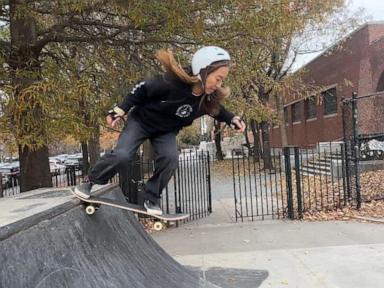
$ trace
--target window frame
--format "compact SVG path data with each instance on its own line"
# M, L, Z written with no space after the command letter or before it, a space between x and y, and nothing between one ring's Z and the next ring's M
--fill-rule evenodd
M296 102L291 104L292 124L293 123L300 123L302 120L301 106L302 101L298 101ZM295 110L298 115L298 119L295 118L295 116L297 116L295 113Z
M332 87L322 92L321 94L323 98L324 116L326 116L333 115L338 113L337 96L337 92L336 87ZM335 101L331 102L335 104L331 106L327 106L327 103L329 103L327 100L327 95L333 95L329 93L331 91L334 90L334 92L333 96L334 100ZM329 111L330 108L327 109L327 107L331 107L332 109L333 110Z
M305 119L306 121L311 120L317 119L317 107L316 98L315 96L311 96L305 99L304 100L304 109ZM310 103L312 103L313 110L311 110L309 109L310 105ZM313 111L314 113L314 115L309 115L309 111Z
M290 122L289 119L289 106L285 106L284 109L284 117L285 123L283 123L287 126L288 126Z

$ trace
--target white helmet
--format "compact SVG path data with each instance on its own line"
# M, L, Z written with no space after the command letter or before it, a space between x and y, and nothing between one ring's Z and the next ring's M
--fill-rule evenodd
M194 53L192 60L192 71L193 75L199 75L200 71L208 66L213 63L219 61L227 60L228 61L230 60L230 56L228 52L225 50L219 47L215 46L207 46L202 48L201 48Z

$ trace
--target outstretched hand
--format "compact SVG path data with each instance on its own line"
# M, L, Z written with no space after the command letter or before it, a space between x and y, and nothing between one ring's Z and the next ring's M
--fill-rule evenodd
M106 118L106 121L109 126L113 128L114 127L115 127L117 123L121 120L121 117L113 117L110 115L109 114Z
M246 125L244 121L238 116L235 116L232 120L232 122L231 120L233 127L234 125L234 129L238 130L239 132L243 132L245 131Z

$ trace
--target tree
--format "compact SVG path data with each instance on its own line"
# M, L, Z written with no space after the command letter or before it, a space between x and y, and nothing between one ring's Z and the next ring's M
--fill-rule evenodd
M232 105L243 115L258 122L263 130L264 155L269 156L268 128L273 114L270 102L271 96L276 95L294 82L288 75L284 59L288 59L292 40L299 33L336 13L345 4L343 0L331 1L279 1L261 0L257 2L248 0L226 1L157 1L153 0L123 1L87 0L83 1L65 0L42 1L32 0L1 0L0 6L0 90L5 92L1 100L0 130L14 135L19 149L21 172L21 191L51 185L48 161L48 143L68 133L85 144L97 131L103 117L101 112L103 105L113 102L114 97L135 79L143 76L143 70L151 70L154 64L153 54L156 49L170 44L179 50L178 54L182 59L198 43L212 43L226 47L235 58L233 84L236 104ZM267 168L269 157L263 159ZM118 73L126 71L123 77Z
M222 142L222 130L221 123L217 121L214 121L214 138L216 150L216 156L217 160L221 161L224 160L224 155L222 151L221 140Z
M200 136L198 127L199 121L195 121L193 124L185 128L180 132L178 136L178 140L182 143L188 145L192 145L194 146L199 145L200 140Z
M199 11L209 2L169 1L160 3L156 1L135 1L131 2L98 0L94 1L75 1L71 0L55 1L41 1L11 0L0 2L0 20L1 25L0 43L1 67L1 84L0 89L5 91L6 95L2 100L3 112L2 119L3 129L14 133L19 149L21 171L20 180L22 191L51 185L48 160L48 144L53 133L51 129L60 123L56 116L52 104L58 104L57 100L63 100L65 97L56 91L65 91L66 87L43 74L46 59L61 57L56 51L65 51L65 48L57 49L57 45L88 45L120 48L127 52L133 64L140 65L149 52L164 44L189 45L196 42L193 38L199 29ZM85 87L90 83L79 84L78 88ZM71 106L75 102L66 102Z
M336 39L354 26L356 18L345 12L345 1L318 1L314 0L300 1L266 1L240 1L239 5L230 6L223 10L226 25L224 43L231 51L235 62L231 82L235 92L233 100L237 103L236 107L244 113L251 122L252 131L257 132L256 123L260 126L262 136L264 168L268 169L272 168L269 138L270 123L276 122L284 123L283 98L287 90L293 90L300 95L313 95L318 87L312 87L301 82L301 75L306 72L302 70L292 75L291 69L298 55L325 48L315 47L309 49L313 39L322 34L328 35L330 39ZM281 124L283 141L286 142L285 127ZM254 135L254 139L259 139L258 135ZM236 27L234 30L229 27Z

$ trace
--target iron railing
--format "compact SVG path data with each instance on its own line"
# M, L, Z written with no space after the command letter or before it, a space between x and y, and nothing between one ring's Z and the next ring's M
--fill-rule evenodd
M285 177L281 164L283 158L281 153L273 153L272 156L273 169L267 170L263 169L263 161L260 157L249 156L243 149L242 153L238 153L238 150L233 150L232 155L233 185L235 204L235 217L236 221L243 220L248 218L252 220L259 219L265 219L266 217L275 218L283 218L287 204L287 197L283 185Z
M162 208L165 213L186 213L190 214L190 220L194 220L200 218L208 216L212 211L211 179L210 168L210 154L207 152L191 152L187 153L183 153L179 155L179 163L178 168L163 191L161 204ZM128 201L133 203L142 204L143 200L142 196L146 181L151 177L154 171L154 162L138 156L135 160L131 162L126 170L119 173L111 179L111 183L119 183L122 190ZM53 187L67 187L76 185L82 182L84 178L82 170L75 167L70 167L66 169L65 173L52 175L52 181ZM0 189L0 197L5 197L20 194L18 177L14 176L10 178L8 186L4 186L2 190Z
M264 169L262 159L244 154L240 157L233 156L233 178L236 221L247 218L251 220L268 218L272 219L279 218L301 219L306 212L335 210L343 207L348 204L355 203L357 197L350 182L348 182L345 157L345 144L339 142L311 149L300 149L296 147L288 147L272 150L272 157L273 169Z

